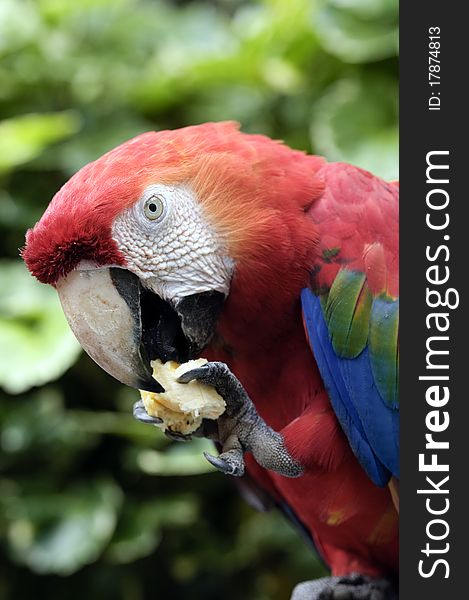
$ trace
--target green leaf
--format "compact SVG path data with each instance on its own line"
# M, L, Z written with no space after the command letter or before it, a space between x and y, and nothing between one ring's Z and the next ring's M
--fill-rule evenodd
M36 10L30 2L19 2L15 0L2 0L0 3L0 55L20 48L24 45L30 42L40 35L40 21Z
M30 114L17 117L0 122L0 174L8 171L39 156L46 147L75 133L80 127L80 120L77 113L72 110L60 113L40 114Z
M186 494L184 495L171 495L161 499L143 503L137 503L131 499L127 503L117 527L111 543L106 551L105 557L111 562L119 564L132 562L150 554L158 545L162 537L161 530L168 527L188 527L194 524L199 515L199 502L197 496Z
M326 51L347 63L358 63L381 60L392 56L396 56L398 51L398 18L397 5L389 1L383 0L371 4L371 0L366 0L365 5L360 5L357 0L352 1L324 0L318 11L314 12L313 27L320 43Z
M196 475L215 471L214 467L210 465L203 455L204 451L212 454L215 452L213 443L208 440L195 438L191 442L184 444L179 443L171 446L166 452L160 452L153 450L143 450L139 452L136 459L139 469L147 474L156 475L172 476L179 475Z
M316 151L333 161L343 161L352 163L386 179L390 180L398 178L398 116L397 101L398 93L396 80L381 76L350 78L340 80L329 88L315 107L311 130L312 143Z
M90 410L71 410L67 411L67 416L76 428L85 433L91 435L110 435L128 438L134 443L144 446L150 446L153 448L163 448L170 442L165 436L161 436L154 428L149 427L137 420L132 416L131 403L127 408L125 413ZM138 392L134 394L134 401L138 400ZM122 390L126 392L128 388L122 387ZM132 393L137 391L132 389Z
M329 5L355 15L362 18L369 19L390 18L397 19L399 12L399 4L398 0L329 0Z
M0 413L0 446L3 452L1 464L11 463L22 456L27 457L29 452L34 457L34 461L46 461L51 469L54 466L60 468L69 461L77 450L87 448L94 445L98 439L94 431L81 427L81 422L74 418L73 412L65 410L63 397L58 387L47 386L38 390L19 400L11 398L7 401L2 402ZM54 456L54 464L50 464L50 455ZM29 479L34 479L31 473Z
M158 545L162 537L158 522L153 517L151 506L138 504L127 502L115 533L110 544L105 553L105 558L112 563L123 564L130 563L152 553Z
M114 531L122 498L121 490L110 480L94 480L74 486L58 494L54 493L28 491L27 495L15 493L14 489L8 494L2 495L2 502L5 506L7 522L7 538L10 552L18 562L24 564L37 573L53 573L63 575L69 575L83 566L96 560L108 543Z
M11 230L16 229L23 233L34 221L39 219L42 215L39 207L31 207L27 205L19 199L13 198L5 191L0 188L0 224Z
M20 393L36 385L41 385L59 377L75 362L80 352L80 348L66 321L56 293L53 288L39 283L30 275L22 261L11 261L1 260L0 266L0 385L9 393Z
M131 138L145 132L157 129L154 123L138 118L132 118L125 114L113 114L111 118L101 118L99 129L95 127L86 127L78 134L63 143L58 147L51 149L40 162L52 167L58 165L70 176L86 164Z

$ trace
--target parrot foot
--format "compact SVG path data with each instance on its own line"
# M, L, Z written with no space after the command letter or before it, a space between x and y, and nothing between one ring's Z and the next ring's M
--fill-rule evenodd
M178 382L187 383L195 379L214 388L224 398L226 405L226 411L219 418L217 422L218 426L217 439L222 444L222 453L217 457L206 455L207 460L223 473L238 476L242 475L244 471L244 452L251 451L257 462L265 468L279 473L288 477L297 477L303 474L302 468L289 454L285 446L282 435L270 428L258 414L251 400L242 385L224 362L209 362L199 368L188 371L179 377Z
M296 586L292 595L291 600L397 600L397 595L389 581L384 579L376 579L361 575L357 573L353 573L345 577L330 577L301 583Z
M163 421L162 419L149 415L146 410L142 400L141 400L134 403L133 408L133 416L138 420L146 424L160 425ZM191 435L186 435L166 429L164 432L167 437L171 440L181 442L191 441L192 437Z
M144 423L157 425L163 422L160 418L149 415L146 410L142 400L141 400L134 403L133 408L133 414L134 418Z
M230 450L222 453L217 457L204 452L204 455L208 462L210 463L220 471L225 474L235 476L242 476L244 473L244 461L242 452L240 453L234 450Z
M172 441L183 442L187 442L192 440L192 435L188 434L188 435L173 431L169 429L165 429L164 432L165 436Z

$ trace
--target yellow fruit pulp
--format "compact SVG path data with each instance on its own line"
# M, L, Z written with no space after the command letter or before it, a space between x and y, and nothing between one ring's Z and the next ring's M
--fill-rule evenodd
M199 359L189 361L180 365L172 360L162 364L161 360L152 361L153 377L165 388L165 393L155 393L142 390L140 392L146 410L149 415L162 419L163 423L159 425L162 429L166 429L186 435L195 431L200 425L203 419L217 419L224 411L226 407L224 400L213 388L194 380L186 384L181 384L177 380L183 373L201 366L206 363L207 359Z

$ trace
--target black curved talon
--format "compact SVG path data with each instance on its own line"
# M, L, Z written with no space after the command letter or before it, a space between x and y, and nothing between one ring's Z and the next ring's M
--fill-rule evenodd
M178 382L186 384L193 380L195 380L215 388L218 393L222 396L226 403L226 415L233 416L241 410L245 404L249 404L253 406L251 401L243 387L239 381L225 363L214 361L192 370L186 372L178 378Z
M142 400L141 400L134 403L133 408L133 414L134 418L146 424L150 424L157 425L163 423L163 420L157 417L152 416L148 414L145 408L144 404Z
M235 454L234 451L229 451L223 453L216 457L206 452L203 453L207 461L224 474L239 477L244 474L244 462L242 454Z
M169 429L165 429L164 433L166 437L173 441L182 442L187 442L192 440L192 436L190 434L188 435L183 434L179 432L172 431Z
M270 428L258 414L255 407L241 383L230 370L226 364L221 362L209 362L201 367L186 372L178 378L179 383L187 384L194 379L212 387L222 396L226 404L226 411L218 418L218 440L222 446L222 451L218 458L206 454L207 460L223 473L238 476L242 475L244 471L244 452L251 451L257 462L265 468L279 473L288 477L299 477L302 473L302 467L293 460L286 449L282 435Z
M179 377L177 381L182 384L186 384L193 380L203 381L204 374L208 373L207 365L211 363L207 363L201 367L187 371L181 375Z

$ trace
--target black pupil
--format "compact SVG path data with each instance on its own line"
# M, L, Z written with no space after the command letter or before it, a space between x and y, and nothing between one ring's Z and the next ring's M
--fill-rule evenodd
M148 206L148 207L151 212L155 212L157 211L157 207L155 203L150 203Z

